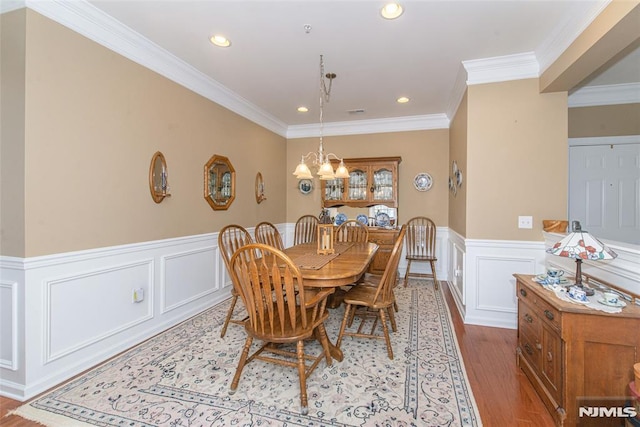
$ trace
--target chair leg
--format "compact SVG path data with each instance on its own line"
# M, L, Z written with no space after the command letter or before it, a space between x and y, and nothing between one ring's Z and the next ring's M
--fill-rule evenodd
M434 287L436 291L437 290L439 289L439 285L436 273L436 270L435 261L430 261L434 283Z
M308 414L308 401L306 387L306 370L304 350L304 343L301 339L297 343L297 348L298 370L300 387L301 412L304 416Z
M224 338L225 335L232 316L238 299L238 295L234 295L232 298L231 304L228 310L225 321L222 328L221 333L221 338Z
M393 332L397 332L397 326L395 318L394 309L393 311L392 307L388 307L387 309L387 313L391 324L392 330Z
M253 339L252 337L248 336L245 342L245 346L244 346L242 354L231 385L230 388L229 394L234 394L237 388L241 374L246 363Z
M406 287L408 283L409 272L410 270L411 260L408 260L407 266L404 278L404 287Z
M341 325L338 337L336 343L336 347L340 348L344 332L348 321L349 321L351 308L352 308L351 304L347 304L346 303L344 316Z
M382 309L379 309L379 314L380 320L382 324L384 335L386 343L388 354L389 359L393 361L393 352L390 339L388 327L386 323L385 313L385 309L380 308Z

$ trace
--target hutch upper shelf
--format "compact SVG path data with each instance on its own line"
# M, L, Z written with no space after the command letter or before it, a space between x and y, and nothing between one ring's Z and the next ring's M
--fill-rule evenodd
M338 178L331 180L321 180L321 186L322 206L325 208L342 206L365 207L376 205L383 205L394 208L398 207L397 181L398 177L398 166L401 161L401 157L380 157L378 158L360 158L344 159L345 164L349 171L350 178Z

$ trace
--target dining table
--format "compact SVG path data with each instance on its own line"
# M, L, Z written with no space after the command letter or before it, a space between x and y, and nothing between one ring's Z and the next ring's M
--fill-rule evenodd
M335 254L317 254L318 242L298 244L283 250L299 268L303 278L305 287L318 288L332 288L336 289L342 286L355 284L367 270L378 249L378 245L370 242L338 242L334 243ZM343 352L330 341L330 351L332 358L339 361L343 361Z

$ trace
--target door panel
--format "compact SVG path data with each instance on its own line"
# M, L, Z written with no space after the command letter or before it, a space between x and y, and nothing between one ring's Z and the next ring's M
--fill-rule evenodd
M580 220L584 229L596 236L605 239L636 244L640 243L640 144L620 144L618 145L574 146L569 148L570 175L569 200L569 220Z

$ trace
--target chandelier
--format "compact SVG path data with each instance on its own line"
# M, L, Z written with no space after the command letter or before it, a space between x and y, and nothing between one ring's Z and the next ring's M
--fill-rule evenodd
M320 87L319 110L320 135L318 152L310 152L302 156L300 162L293 173L297 179L313 179L309 166L305 162L310 161L311 165L318 168L317 174L321 180L328 180L338 178L349 178L349 173L344 164L343 159L332 153L324 154L323 141L323 111L325 102L329 102L332 84L332 80L336 78L336 73L324 73L324 67L323 56L320 54ZM338 168L334 171L333 167L330 161L331 159L340 160ZM327 78L329 83L327 88Z

